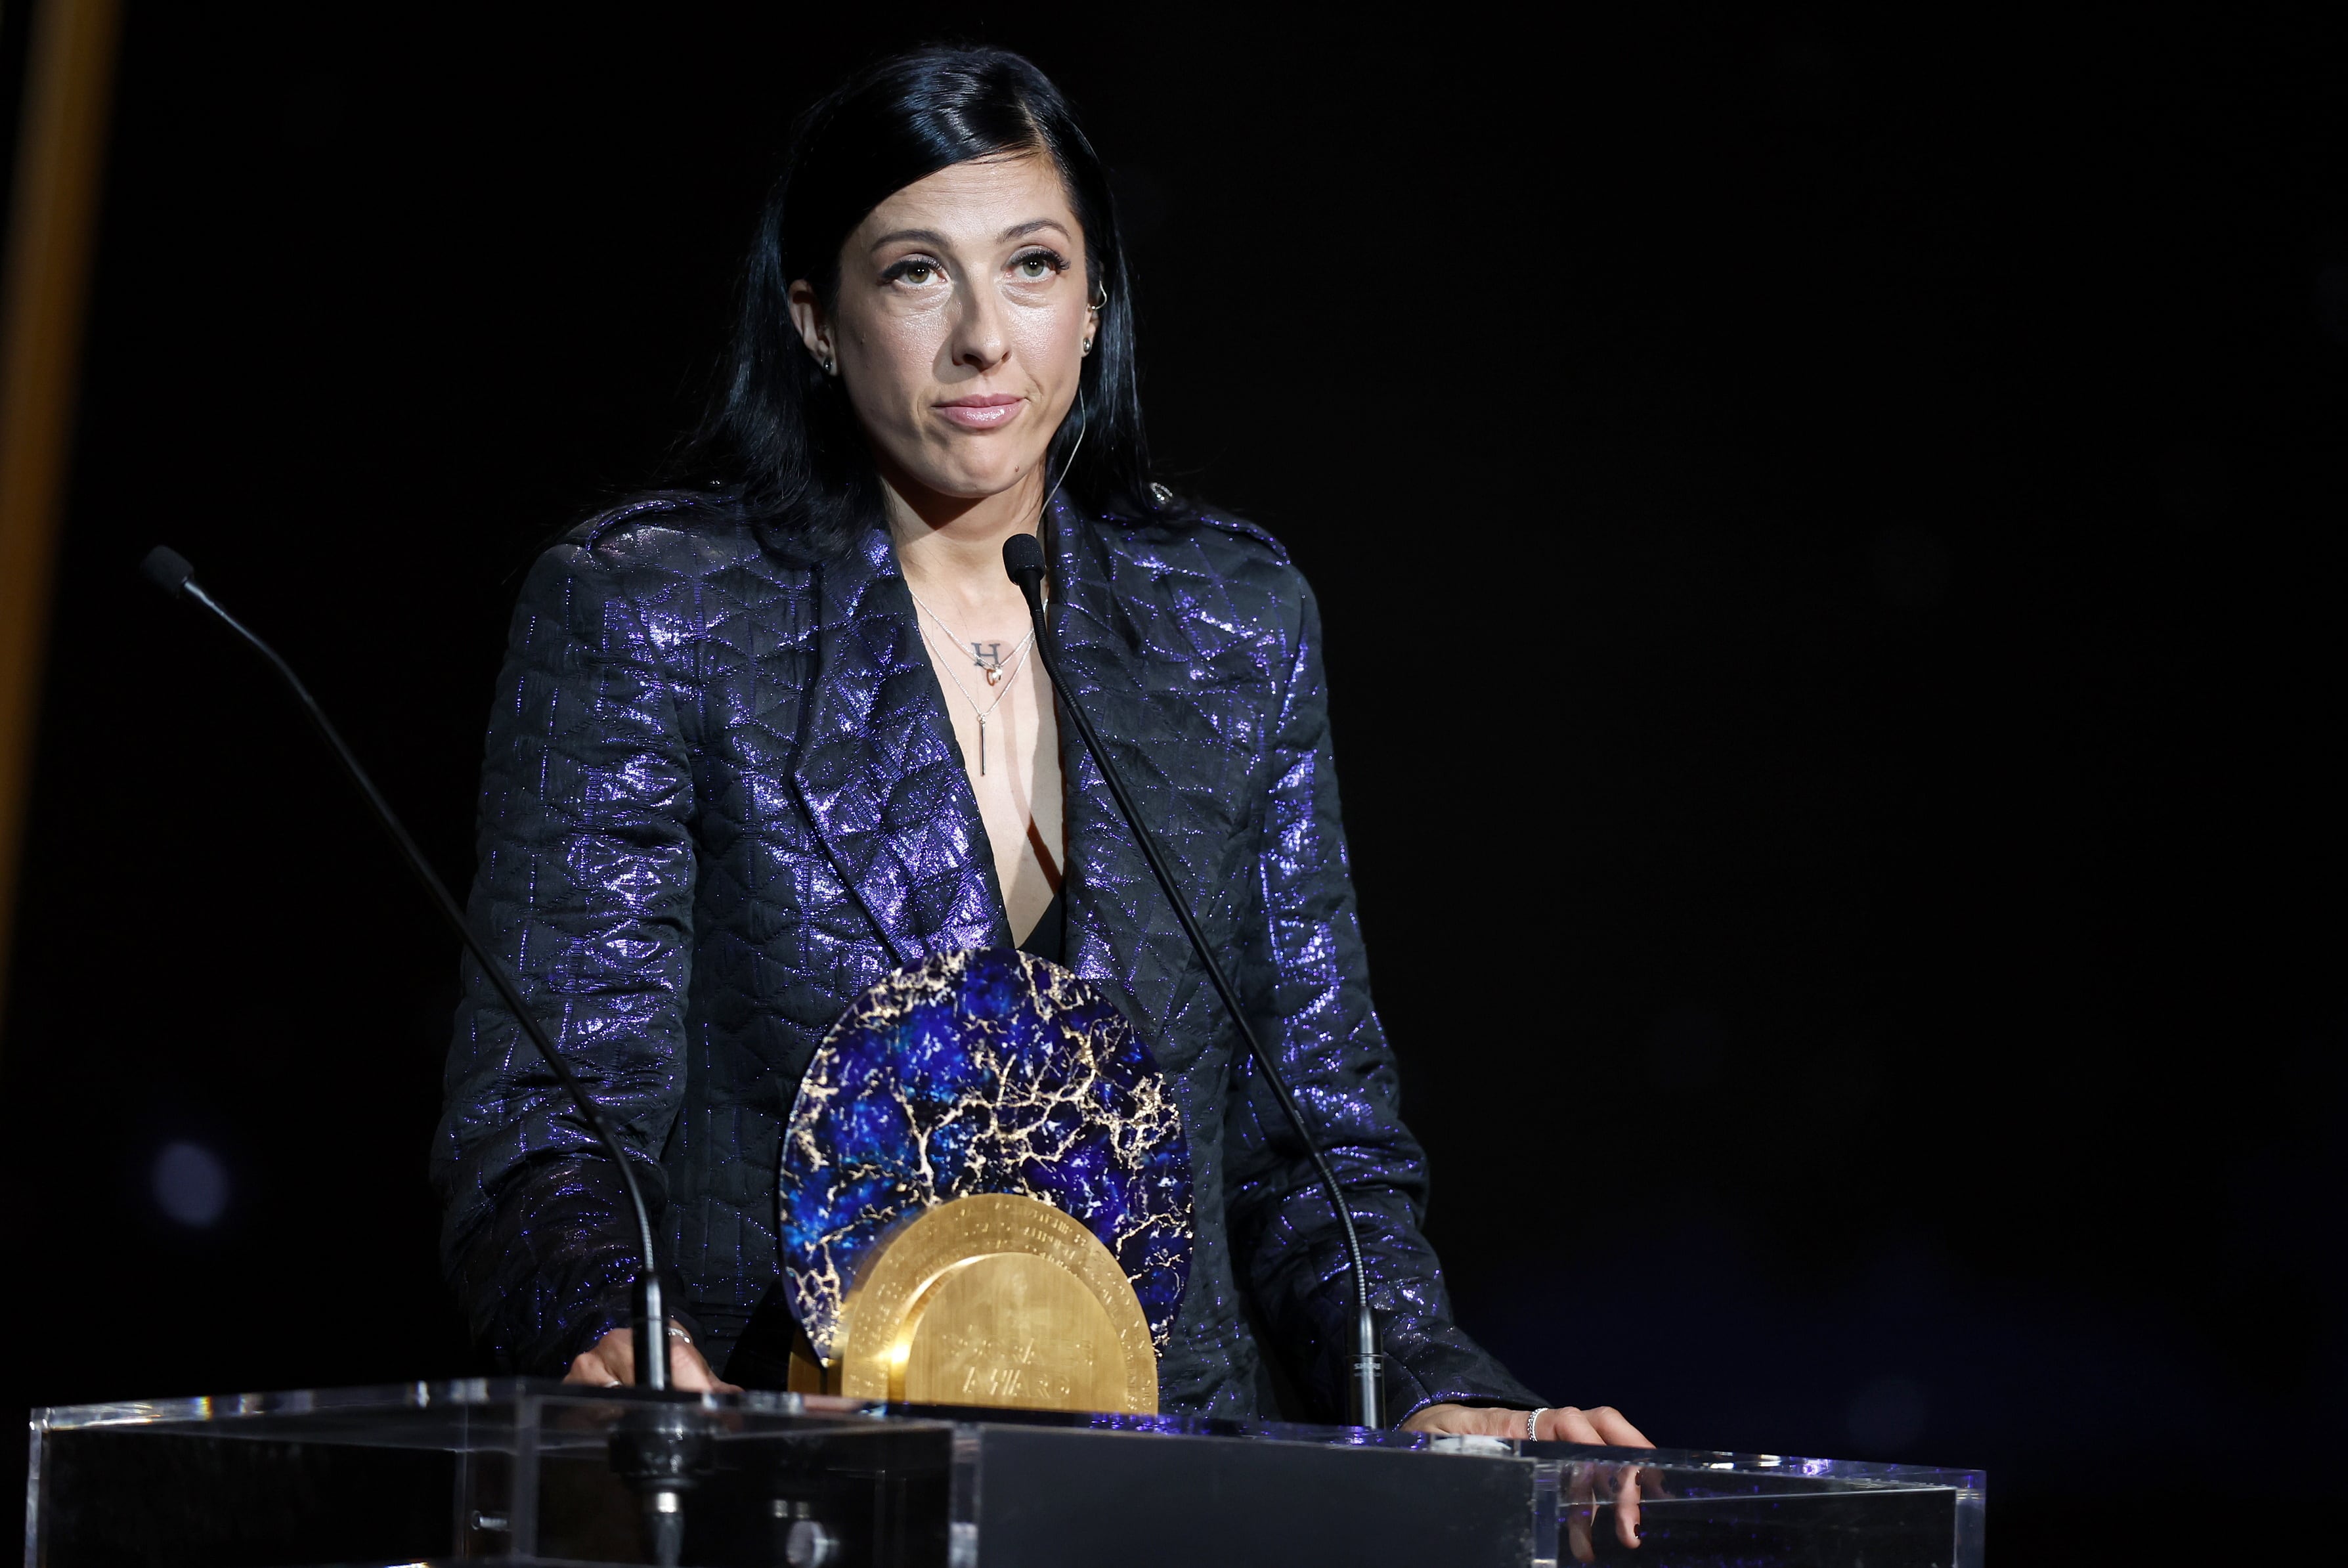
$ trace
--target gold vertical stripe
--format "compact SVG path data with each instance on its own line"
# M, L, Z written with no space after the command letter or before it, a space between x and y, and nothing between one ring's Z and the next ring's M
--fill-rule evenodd
M0 999L5 999L50 597L50 583L71 439L80 345L118 25L118 0L42 0L31 17L5 281L5 318L0 318Z

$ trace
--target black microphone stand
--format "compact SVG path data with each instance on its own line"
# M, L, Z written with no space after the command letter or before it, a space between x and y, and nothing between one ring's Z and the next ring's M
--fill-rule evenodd
M326 716L287 662L193 581L191 565L177 552L159 545L142 562L142 573L168 595L195 602L263 656L278 673L386 832L448 926L457 934L603 1146L622 1178L638 1231L640 1265L632 1294L632 1326L637 1386L654 1391L672 1387L664 1309L649 1213L636 1174L613 1127L527 1006L509 967L476 934L462 911ZM695 1483L706 1459L707 1435L697 1431L683 1411L671 1408L632 1417L612 1443L614 1464L642 1492L648 1528L660 1563L675 1564L681 1546L681 1494Z
M1035 535L1021 532L1005 541L1003 556L1008 575L1020 587L1030 612L1036 649L1064 710L1073 721L1201 962L1224 1007L1306 1150L1340 1222L1350 1264L1356 1315L1356 1341L1345 1386L1347 1418L1351 1425L1372 1428L1385 1426L1384 1357L1375 1321L1369 1307L1366 1274L1356 1229L1342 1188L1277 1064L1251 1025L1239 996L1213 953L1153 833L1062 671L1041 596L1041 583L1046 569L1042 545Z

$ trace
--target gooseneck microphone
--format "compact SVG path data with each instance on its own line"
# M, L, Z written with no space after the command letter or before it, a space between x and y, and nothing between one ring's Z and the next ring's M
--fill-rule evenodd
M640 1263L632 1296L632 1325L637 1387L662 1391L672 1387L665 1316L648 1210L634 1171L613 1127L529 1008L508 965L481 940L408 832L288 662L193 581L191 562L167 547L158 546L142 562L143 575L171 597L194 602L261 655L281 676L424 888L446 923L457 934L602 1143L622 1177L637 1230ZM695 1484L698 1446L681 1412L653 1411L613 1439L614 1460L643 1493L649 1528L663 1563L675 1563L675 1546L660 1539L681 1532L681 1494Z
M190 562L167 547L158 546L142 562L142 573L168 595L195 602L263 656L278 673L400 852L445 921L464 944L601 1141L621 1173L637 1225L641 1262L634 1294L633 1337L638 1385L657 1389L669 1387L669 1359L649 1212L631 1163L602 1109L592 1099L525 1003L517 982L501 958L488 948L364 769L289 664L195 582Z
M1040 588L1046 569L1042 545L1035 535L1022 532L1006 539L1003 551L1006 573L1021 589L1030 612L1036 649L1063 709L1071 718L1206 971L1231 1021L1263 1073L1286 1118L1304 1145L1341 1224L1352 1275L1356 1318L1356 1344L1346 1382L1347 1418L1352 1425L1374 1428L1385 1426L1384 1357L1368 1300L1367 1279L1356 1229L1343 1189L1275 1061L1251 1024L1238 995L1211 948L1169 862L1127 785L1062 671L1056 643L1049 630Z

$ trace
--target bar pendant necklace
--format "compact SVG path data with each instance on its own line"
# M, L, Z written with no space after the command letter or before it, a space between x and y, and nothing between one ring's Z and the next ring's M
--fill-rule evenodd
M1016 686L1015 677L1035 636L1032 627L1007 663L1000 655L1000 643L969 643L973 665L984 672L990 686L1001 686L994 699L982 709L953 669L956 659L947 657L924 625L921 627L922 638L976 717L978 734L978 775L987 776L987 718ZM906 585L916 604L957 646L964 645L939 614L911 590L910 583Z

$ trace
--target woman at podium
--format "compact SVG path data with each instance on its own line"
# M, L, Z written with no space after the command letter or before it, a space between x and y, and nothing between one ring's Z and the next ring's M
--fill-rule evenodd
M1123 820L1082 772L1002 552L1014 532L1042 539L1066 663L1347 1189L1385 1334L1392 1416L1419 1429L1643 1444L1612 1410L1550 1409L1457 1326L1420 1221L1426 1160L1396 1113L1395 1068L1373 1006L1343 837L1314 600L1277 541L1248 521L1176 495L1153 479L1143 436L1128 273L1104 169L1057 89L1025 60L996 50L926 50L863 71L807 114L749 252L726 382L696 448L703 470L579 526L539 561L521 593L489 731L472 911L626 1140L657 1203L684 1387L708 1386L779 1277L776 1186L780 1133L797 1083L835 1018L881 975L939 953L1019 945L1092 980L1139 1029L1179 1093L1193 1175L1193 1251L1187 1290L1159 1365L1161 1408L1213 1415L1331 1418L1350 1334L1351 1286L1332 1208L1230 1027ZM636 1263L621 1182L477 971L458 1012L433 1169L446 1203L445 1259L475 1334L508 1368L600 1383L631 1377L627 1290Z

